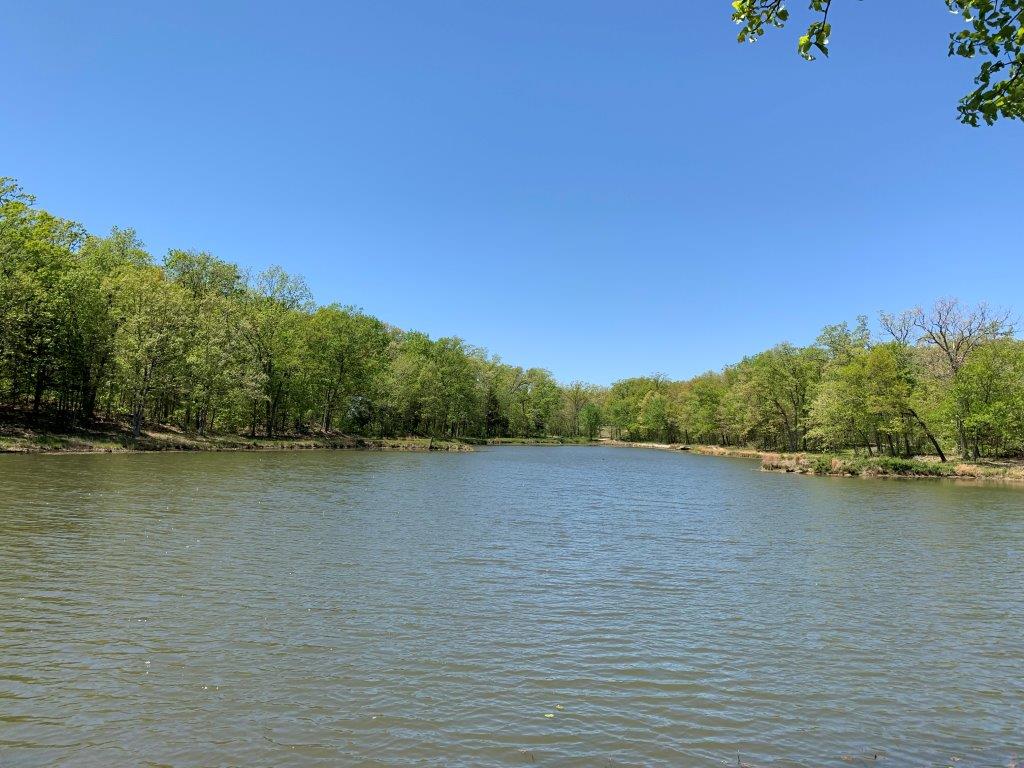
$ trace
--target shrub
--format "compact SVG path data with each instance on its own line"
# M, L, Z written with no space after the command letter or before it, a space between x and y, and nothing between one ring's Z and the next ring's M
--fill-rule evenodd
M873 459L873 463L882 474L940 476L945 473L941 467L934 463L910 459L883 456Z
M814 457L812 468L814 474L819 475L824 475L831 474L838 469L832 457L827 455L819 455Z

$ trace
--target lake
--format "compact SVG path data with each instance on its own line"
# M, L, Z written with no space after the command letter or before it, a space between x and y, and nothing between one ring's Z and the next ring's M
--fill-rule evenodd
M1024 489L947 482L820 478L762 473L755 462L648 450L602 447L503 447L466 454L311 452L0 456L0 766L694 766L749 765L1005 765L1024 748Z

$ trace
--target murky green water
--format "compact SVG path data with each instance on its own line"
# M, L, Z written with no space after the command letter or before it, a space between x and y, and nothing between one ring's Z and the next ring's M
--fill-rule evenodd
M879 753L882 765L1006 765L1024 745L1024 490L939 483L822 479L759 473L751 462L627 448L501 448L472 454L298 453L0 457L0 766L476 766L737 765L850 765Z

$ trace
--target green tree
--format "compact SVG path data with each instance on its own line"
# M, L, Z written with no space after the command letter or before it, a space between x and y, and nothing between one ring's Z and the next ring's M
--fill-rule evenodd
M69 319L73 322L76 339L76 353L72 364L78 369L81 391L80 412L87 422L94 418L100 392L106 387L108 398L113 395L116 332L122 319L116 309L121 278L126 272L151 266L151 257L133 230L114 227L108 237L88 236L82 244L72 278L75 283L73 308Z
M930 425L935 411L935 402L932 388L928 386L926 368L920 351L898 341L872 346L866 364L866 379L868 387L868 406L871 412L880 423L880 429L887 437L902 434L907 455L911 453L909 439L914 429L918 428L934 449L941 461L946 462L946 455ZM890 442L892 453L897 453Z
M604 415L601 406L595 402L587 402L581 410L580 419L582 427L583 433L589 440L595 440L600 434L604 421Z
M979 347L961 367L949 393L952 409L962 420L964 435L971 455L976 459L987 453L996 455L1021 452L1024 448L1024 343L1013 339L1000 339Z
M443 338L433 342L423 333L408 333L403 336L398 346L398 351L388 374L391 409L396 414L399 427L408 433L451 436L456 437L479 432L482 410L481 401L482 387L477 377L477 371L464 343L459 338Z
M880 318L884 329L897 341L905 345L912 342L935 353L923 358L932 374L932 389L942 389L947 399L949 419L955 434L958 451L963 458L969 454L969 443L965 424L966 414L960 406L964 402L948 396L950 388L955 386L961 370L975 350L988 343L1011 336L1013 331L1008 310L993 309L982 303L975 306L967 306L952 298L938 299L928 310L918 307L893 316L884 312Z
M283 406L297 377L301 356L302 320L312 307L312 299L308 288L302 279L290 275L279 267L273 266L259 274L251 286L242 294L240 330L254 368L249 378L257 383L262 395L252 403L250 434L255 435L261 400L263 409L264 432L268 437L272 436L284 412Z
M163 271L156 267L143 267L123 272L116 278L115 311L120 320L115 339L115 351L119 372L119 381L130 406L133 437L139 437L146 408L150 401L151 393L161 385L176 359L183 355L186 336L184 332L187 320L184 292L168 281Z
M170 250L164 260L164 270L168 277L188 298L186 313L188 328L186 349L176 384L177 393L181 402L180 424L186 429L194 429L201 434L213 429L218 415L228 424L236 423L233 412L260 395L252 387L253 379L246 376L246 353L240 331L241 307L239 299L244 289L241 274L236 265L220 260L205 252Z
M724 417L724 403L728 387L725 377L720 373L709 372L693 378L682 395L682 425L684 442L727 442L727 428Z
M580 435L582 413L590 398L585 384L579 380L571 382L564 390L564 397L566 409L566 431L568 435L575 437Z
M749 434L759 434L763 443L769 446L781 446L791 451L807 448L806 440L810 427L809 418L810 408L816 394L824 363L824 355L818 347L799 348L784 343L745 360L736 368L740 376L739 386L748 409L747 425Z
M667 393L653 388L645 394L640 402L638 417L638 426L646 439L661 442L675 442L678 430L678 424L674 406Z
M67 367L75 340L70 321L75 300L77 253L86 233L79 225L34 208L34 198L26 194L10 179L0 177L0 365L8 382L10 400L17 404L29 395L33 416L39 416L47 390L56 383L69 378Z
M368 398L374 395L390 340L383 323L353 308L331 305L317 309L305 323L307 358L305 365L306 373L319 413L320 426L325 431L331 430L338 415L346 418L350 415L353 398Z

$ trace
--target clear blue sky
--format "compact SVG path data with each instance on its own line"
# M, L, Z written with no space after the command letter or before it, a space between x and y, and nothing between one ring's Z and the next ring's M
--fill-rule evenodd
M679 378L721 366L782 340L807 344L823 324L926 302L945 294L1021 307L1024 127L1018 122L971 130L955 121L955 100L969 85L971 66L945 57L947 32L959 25L940 0L840 0L834 4L833 58L808 65L795 56L796 25L753 46L737 46L728 0L574 0L234 3L40 2L9 4L0 25L6 76L0 104L0 175L13 175L48 208L102 234L113 225L133 227L158 258L170 247L197 248L256 269L275 262L306 277L318 301L352 303L401 327L466 338L517 364L546 366L560 379L598 382L657 371Z

